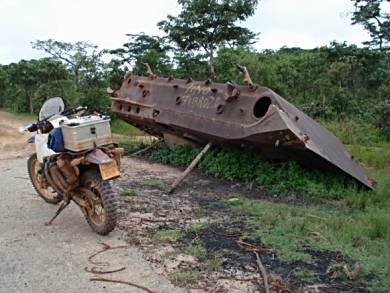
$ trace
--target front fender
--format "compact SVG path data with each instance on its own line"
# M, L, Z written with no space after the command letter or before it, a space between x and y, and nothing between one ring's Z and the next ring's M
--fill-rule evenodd
M100 149L96 149L86 155L85 160L91 163L98 165L109 163L113 161L114 160L101 150Z

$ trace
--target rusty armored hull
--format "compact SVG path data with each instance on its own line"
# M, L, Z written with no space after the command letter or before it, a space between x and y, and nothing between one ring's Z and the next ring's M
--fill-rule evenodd
M253 85L249 86L241 86L231 83L215 83L209 80L205 81L182 80L171 78L158 78L151 74L148 78L129 74L125 76L121 89L111 92L112 102L112 112L117 116L125 121L154 135L163 136L177 142L183 140L190 142L203 144L210 143L224 145L228 144L249 145L253 146L267 158L279 160L295 160L308 167L318 169L325 169L347 174L361 184L369 188L373 188L373 181L367 177L365 170L347 152L340 141L332 134L290 103L267 87Z

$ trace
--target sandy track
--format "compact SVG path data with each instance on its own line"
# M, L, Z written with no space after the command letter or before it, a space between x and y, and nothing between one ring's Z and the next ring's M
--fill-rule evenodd
M128 245L122 238L122 233L116 230L108 236L103 237L93 233L76 205L72 204L57 218L53 225L48 227L42 224L55 213L57 206L47 204L37 195L28 179L26 164L28 153L33 152L32 148L26 147L26 136L18 133L17 128L23 124L13 116L7 113L0 112L0 178L0 292L141 292L145 292L125 285L108 283L94 282L89 281L93 274L85 272L84 267L93 267L87 257L102 248L101 241L113 246L124 245L129 247L107 252L96 258L97 261L108 261L111 265L97 269L107 270L125 267L125 270L114 274L103 275L103 277L134 282L149 288L156 292L188 292L188 290L176 288L166 279L155 272L137 248Z
M20 121L11 114L6 112L0 111L0 160L4 159L19 158L33 152L33 148L32 145L27 143L27 139L29 138L30 134L26 133L22 134L18 131L19 127L29 124L29 121L24 122Z

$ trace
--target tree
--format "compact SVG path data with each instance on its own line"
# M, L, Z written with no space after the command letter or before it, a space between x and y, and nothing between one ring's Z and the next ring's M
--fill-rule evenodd
M57 60L63 62L73 74L73 85L68 83L63 83L69 85L68 90L62 92L65 94L76 94L78 97L65 97L68 99L70 98L70 104L79 103L88 106L90 110L102 111L106 112L110 102L107 94L105 90L108 85L105 69L107 69L101 57L107 50L98 51L96 46L87 42L81 42L69 43L57 41L50 39L47 40L38 40L32 43L33 48L44 51L52 56ZM35 97L42 97L42 93L46 93L52 89L56 91L56 87L49 85L40 88Z
M243 21L254 14L258 0L178 0L178 3L183 7L178 16L168 15L167 19L158 23L158 27L167 33L167 37L177 45L181 50L188 51L196 51L203 50L207 55L212 78L215 79L216 75L214 65L214 54L218 48L224 45L228 45L232 47L239 46L249 46L253 43L257 34L244 27L237 25L237 21Z
M5 100L4 93L6 89L7 72L6 70L7 66L0 65L0 107L4 107Z
M351 19L353 24L361 24L369 33L372 39L372 40L364 43L370 46L379 48L381 50L388 50L390 45L390 13L382 11L381 4L386 2L390 2L389 0L352 0L354 3L355 11L354 11Z
M204 55L205 54L196 54L193 52L188 51L186 52L180 50L176 50L174 55L174 59L176 67L174 73L175 77L185 79L192 78L198 80L207 79L209 75L208 65Z
M38 101L35 100L35 92L39 86L46 84L54 84L68 78L69 74L66 68L62 63L51 58L44 58L39 60L29 60L31 61L22 60L17 63L12 63L3 67L5 74L3 81L4 92L1 95L4 100L0 103L7 107L11 107L15 111L29 111L34 114L39 107L35 107ZM48 98L45 95L43 99ZM54 91L52 95L56 94Z
M123 65L123 64L122 60L119 60L114 58L109 61L109 62L104 64L104 80L108 81L107 82L107 85L113 89L116 89L120 87L122 83L123 79L123 78L128 71L128 67Z
M129 64L132 68L133 74L142 74L144 71L144 63L148 63L158 74L169 75L172 68L171 61L167 53L173 48L167 44L167 39L156 36L152 36L141 33L139 34L127 34L129 41L124 44L122 48L109 51L109 53L118 56L123 64Z
M46 52L54 58L63 62L70 68L74 75L75 81L78 82L82 77L82 73L88 73L92 67L93 71L100 62L100 58L103 52L97 52L97 46L86 42L80 42L70 43L58 41L51 39L47 40L36 40L35 42L31 42L33 48L39 50Z

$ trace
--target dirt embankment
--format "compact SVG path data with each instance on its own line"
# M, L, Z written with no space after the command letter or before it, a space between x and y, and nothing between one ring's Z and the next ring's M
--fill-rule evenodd
M33 151L33 146L27 143L28 137L32 135L28 133L20 134L19 127L29 124L29 121L24 122L24 124L12 114L6 112L0 111L0 160L7 159L12 159L20 157L26 156Z

